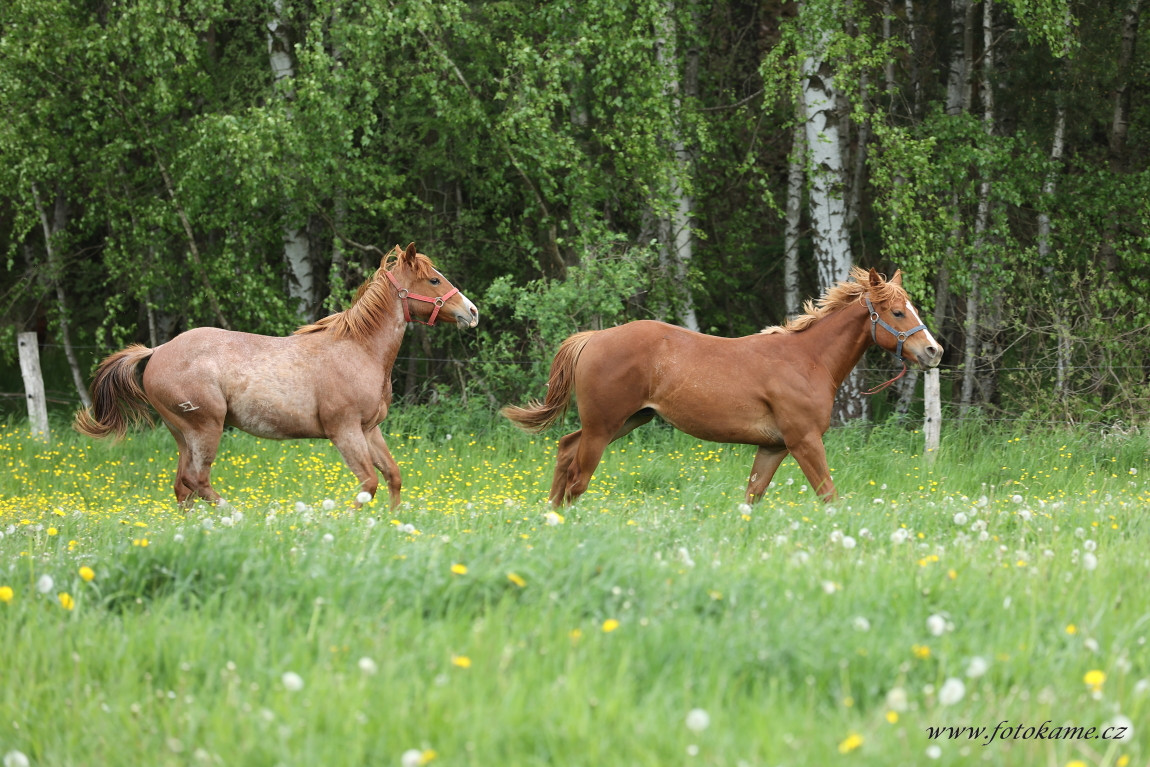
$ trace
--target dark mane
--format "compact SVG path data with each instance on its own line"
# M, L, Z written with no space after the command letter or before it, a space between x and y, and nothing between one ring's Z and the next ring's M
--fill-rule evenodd
M855 265L851 270L851 281L841 282L827 290L826 294L816 302L808 300L804 303L804 313L792 318L782 325L764 328L760 333L769 334L800 332L818 320L853 303L860 302L869 294L876 303L887 303L892 301L909 299L906 292L901 286L885 280L877 289L870 285L869 271Z
M346 310L323 317L314 323L302 326L293 333L298 335L329 331L336 339L348 338L359 341L366 340L380 330L382 324L391 313L397 299L395 288L386 277L385 272L394 270L401 250L397 247L386 258L374 275L360 286L352 303ZM416 253L413 274L414 279L428 278L437 274L431 262L425 255Z

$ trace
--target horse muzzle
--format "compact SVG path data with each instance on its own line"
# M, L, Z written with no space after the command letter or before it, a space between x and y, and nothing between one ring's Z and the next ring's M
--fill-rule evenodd
M478 310L472 302L464 297L463 300L463 305L454 311L454 317L459 328L473 328L477 327L479 320L479 314Z

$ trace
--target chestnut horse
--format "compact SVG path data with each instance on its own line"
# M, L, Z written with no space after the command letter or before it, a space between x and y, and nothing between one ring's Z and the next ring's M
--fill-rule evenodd
M393 508L400 502L401 475L379 429L391 403L391 372L408 321L434 325L439 316L451 317L459 327L475 328L479 316L475 305L444 278L412 243L403 251L399 247L382 258L378 271L361 286L351 308L302 327L289 337L271 337L206 327L192 329L153 349L136 344L110 355L98 367L92 385L93 407L77 412L74 427L90 437L123 436L131 421L152 421L150 408L156 411L176 440L180 456L174 486L178 502L186 508L197 496L217 505L223 500L210 484L210 473L225 423L259 437L273 439L328 438L360 481L360 489L373 497L379 484L375 469L383 473Z
M794 456L813 489L828 502L836 496L821 437L829 428L835 392L873 343L921 366L937 366L943 350L920 319L902 286L900 271L888 282L875 272L854 267L850 281L839 283L816 303L806 302L805 314L749 337L717 338L656 321L638 321L607 329L577 333L562 343L553 362L545 401L504 408L501 413L528 432L540 432L562 417L574 392L582 428L560 439L550 498L555 507L570 503L584 493L607 445L658 415L678 429L702 440L757 445L745 496L749 504L759 499L788 452Z

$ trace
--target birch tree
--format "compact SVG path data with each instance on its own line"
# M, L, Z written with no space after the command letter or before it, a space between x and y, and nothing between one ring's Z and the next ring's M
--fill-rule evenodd
M847 128L847 116L840 107L840 94L836 87L834 64L828 58L828 49L835 36L842 34L842 22L834 2L806 2L799 13L807 46L801 66L800 87L801 118L804 125L807 162L808 207L815 263L820 292L848 278L853 261L847 226L847 205L843 135ZM866 401L862 396L862 376L856 369L840 388L836 406L837 418L843 421L864 417L867 413Z

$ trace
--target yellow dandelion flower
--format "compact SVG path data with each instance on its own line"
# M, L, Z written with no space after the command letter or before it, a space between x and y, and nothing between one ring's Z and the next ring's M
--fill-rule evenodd
M574 628L569 632L569 636L573 644L574 643L580 640L582 636L582 630L578 628Z
M1067 763L1066 767L1087 767L1086 763L1081 760L1072 760Z
M421 752L419 760L419 765L425 765L437 758L438 754L434 749L426 749Z
M1075 624L1072 623L1067 625L1065 630L1068 635L1075 635L1077 632L1077 628Z
M65 592L63 592L57 595L62 607L67 610L72 610L74 607L74 600L72 596Z
M450 571L454 574L459 575L463 575L467 574L468 570L466 565L459 563L455 563L451 565Z
M58 529L55 527L49 527L47 530L47 534L50 536L56 536L58 533Z
M612 632L619 628L620 624L618 620L611 618L604 621L602 625L602 631L606 633Z
M892 710L888 710L885 716L886 720L891 724L896 724L899 720L899 715L897 711Z
M838 746L838 751L843 754L849 753L860 747L864 741L861 735L854 733L850 733Z
M916 645L912 645L912 652L915 658L922 660L930 659L931 655L931 651L929 646L914 644Z
M1088 686L1095 692L1100 690L1107 677L1106 672L1095 669L1087 672L1084 676L1083 681Z
M87 582L92 581L95 577L95 573L91 567L87 566L83 566L79 568L79 574L82 579Z
M471 659L467 656L457 655L451 655L451 664L460 668L466 669L471 667L472 663Z
M1121 755L1116 762L1116 767L1127 767L1130 761L1129 755Z
M14 590L9 586L0 586L0 602L9 603L14 597Z
M519 575L513 572L507 574L508 580L518 587L523 588L526 584L526 580Z

